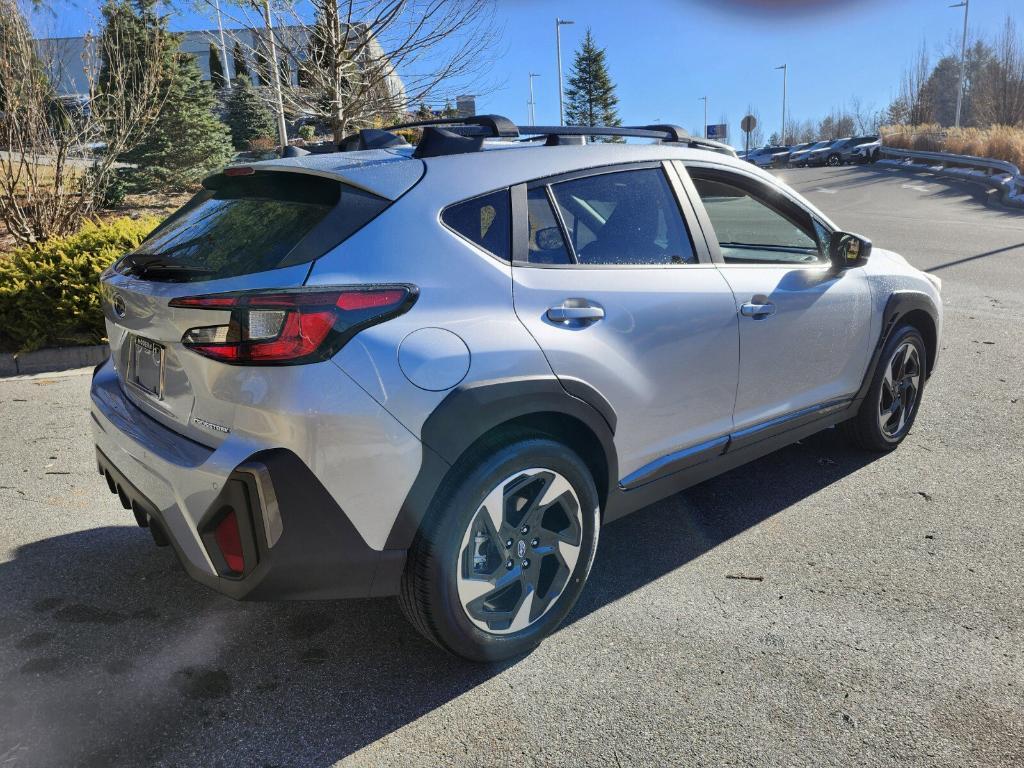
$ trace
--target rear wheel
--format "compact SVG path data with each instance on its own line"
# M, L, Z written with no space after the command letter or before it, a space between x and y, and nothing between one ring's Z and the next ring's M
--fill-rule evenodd
M886 344L869 390L855 417L844 424L844 429L856 444L865 449L883 452L891 451L898 446L910 431L919 409L925 377L926 348L920 333L913 326L905 325L898 328Z
M488 442L461 460L437 495L410 550L401 590L401 607L412 624L430 640L450 652L476 661L493 661L528 652L556 628L575 603L588 576L596 549L599 526L598 496L586 464L564 446L548 438L522 437Z
M837 166L841 164L841 159L838 154L832 153L834 154L829 155L825 163L829 166Z

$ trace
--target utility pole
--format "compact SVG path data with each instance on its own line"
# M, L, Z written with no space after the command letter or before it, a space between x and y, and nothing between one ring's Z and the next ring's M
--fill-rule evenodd
M529 125L536 125L535 109L535 103L533 82L536 77L541 75L532 72L528 74L529 80L529 94L530 96L528 104L529 108L528 113Z
M966 48L968 24L969 0L962 0L962 2L948 6L952 8L964 7L962 41L961 50L960 77L955 116L955 127L959 128L961 123L961 116L962 102L965 84L966 68Z
M216 11L220 42L220 49L223 72L228 87L231 88L233 79L228 66L228 59L226 49L225 37L219 0L215 0L215 7Z
M287 130L284 113L282 89L279 64L277 56L276 42L273 31L270 6L269 0L264 0L263 7L266 28L269 38L272 61L270 67L272 71L277 103L277 115L279 139L282 154L288 145Z
M703 135L704 139L708 139L707 133L707 129L708 125L707 120L707 116L708 96L703 96L698 99L704 101L704 110Z
M784 64L775 68L776 70L780 69L783 70L783 88L782 111L782 127L780 135L780 144L787 144L785 132L786 128L787 87L788 73L788 64Z
M564 20L556 17L556 44L558 77L559 101L559 124L564 126L564 106L562 65L560 41L560 27L564 25L570 25L575 23L571 20Z

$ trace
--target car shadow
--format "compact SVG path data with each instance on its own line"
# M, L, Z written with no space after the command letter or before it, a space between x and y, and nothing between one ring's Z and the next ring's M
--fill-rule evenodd
M45 539L18 549L10 561L0 564L0 590L4 607L0 622L0 760L20 765L221 764L322 766L334 763L456 699L522 660L490 665L471 664L449 656L422 639L402 618L396 600L290 603L236 603L190 581L167 549L155 549L144 530L125 526L90 529ZM848 449L832 429L606 526L590 582L567 623L601 610L867 464L873 456Z

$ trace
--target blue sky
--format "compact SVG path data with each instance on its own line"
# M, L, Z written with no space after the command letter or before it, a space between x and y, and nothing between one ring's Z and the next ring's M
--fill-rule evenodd
M817 118L855 98L881 109L893 98L902 71L923 39L935 58L959 42L963 10L946 7L955 0L535 0L497 0L497 21L504 26L504 47L489 77L497 86L478 98L477 111L504 114L519 122L526 122L529 71L541 74L535 81L538 123L557 123L558 113L554 20L556 15L577 23L562 28L563 64L566 70L588 25L606 54L620 101L620 115L625 123L673 122L695 131L703 121L703 94L709 98L709 123L728 116L732 141L739 144L738 123L750 103L758 110L766 136L778 127L781 117L782 72L773 69L784 62L789 65L789 113L798 119ZM56 0L56 15L37 17L37 31L61 35L77 35L94 25L96 3L92 0ZM1017 20L1019 34L1024 35L1024 0L973 0L970 11L970 35L992 37L1009 13ZM210 23L197 13L183 13L172 22L175 29L205 28Z

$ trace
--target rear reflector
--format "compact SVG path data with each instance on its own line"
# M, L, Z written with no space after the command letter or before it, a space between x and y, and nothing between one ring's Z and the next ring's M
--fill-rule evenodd
M245 564L239 528L236 513L232 510L225 515L215 530L215 540L227 566L232 572L240 574L245 571Z
M199 326L187 330L181 339L184 346L197 353L222 362L239 365L285 365L321 361L334 355L350 338L363 329L402 314L412 306L418 294L417 289L410 285L388 285L244 292L176 298L170 302L170 307L226 311L232 312L227 324Z

